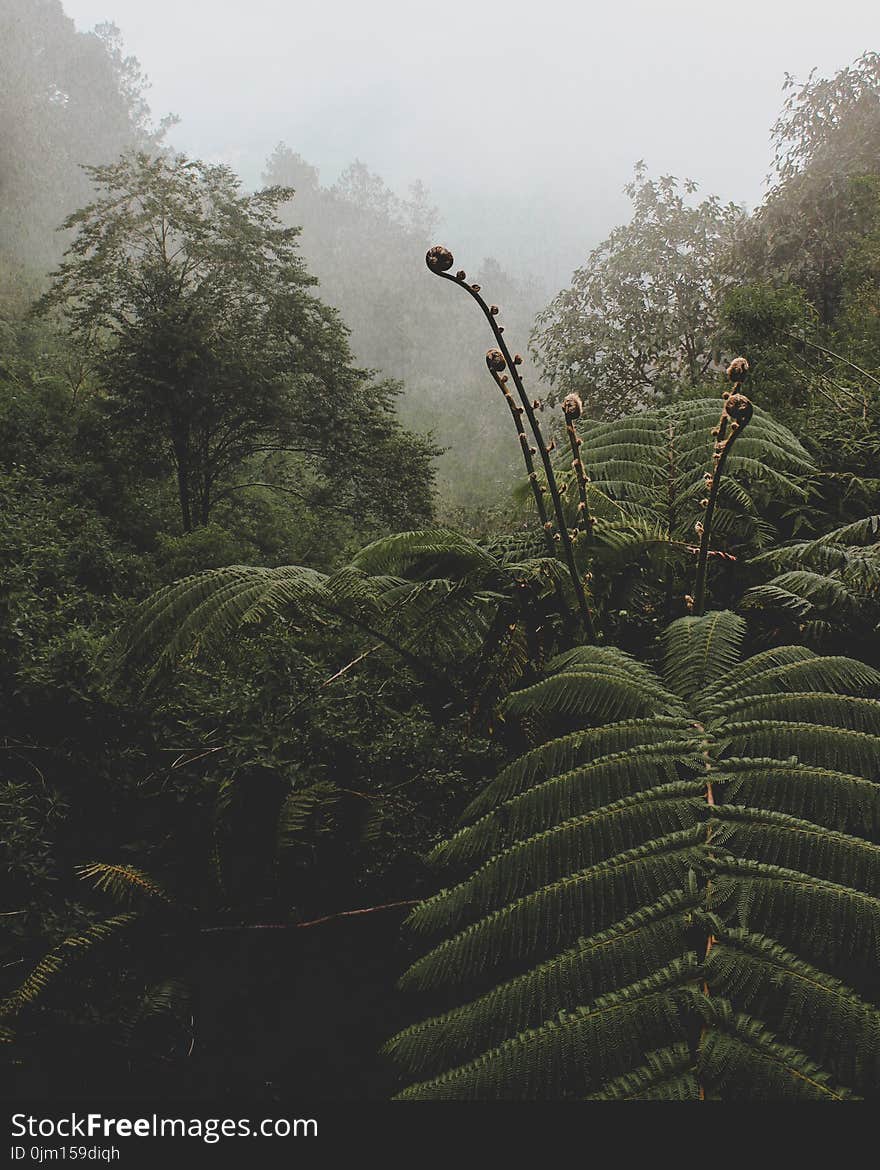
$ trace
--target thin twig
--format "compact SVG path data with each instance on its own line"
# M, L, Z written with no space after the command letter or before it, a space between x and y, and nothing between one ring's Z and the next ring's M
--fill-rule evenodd
M305 922L293 923L270 923L242 924L235 926L219 926L202 928L199 933L224 933L247 930L279 930L302 929L322 924L339 919L374 913L380 911L413 906L419 903L418 899L393 902L367 908L338 912Z

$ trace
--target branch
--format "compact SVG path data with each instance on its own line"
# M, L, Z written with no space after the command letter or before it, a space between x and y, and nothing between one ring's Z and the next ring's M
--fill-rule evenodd
M843 363L863 376L867 378L880 388L880 380L869 373L848 359L832 350L817 343L811 341L790 331L785 331L785 335L794 340L796 340Z
M335 920L373 913L381 911L418 905L419 899L394 902L367 908L338 912L305 922L293 923L270 923L242 924L235 926L219 926L202 928L199 933L226 933L247 930L280 930L301 929L323 924Z

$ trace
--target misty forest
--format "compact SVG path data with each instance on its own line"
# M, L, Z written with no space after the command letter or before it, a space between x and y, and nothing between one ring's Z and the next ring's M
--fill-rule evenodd
M425 183L402 192L356 157L332 182L291 141L270 151L256 185L225 164L171 148L174 119L153 113L142 68L111 23L82 32L57 0L0 0L0 847L3 865L0 1030L5 1087L18 1098L334 1100L835 1100L880 1098L880 54L868 50L833 72L777 76L778 106L767 127L765 196L752 210L632 159L623 220L589 251L568 256L566 287L548 287L545 274L456 248Z

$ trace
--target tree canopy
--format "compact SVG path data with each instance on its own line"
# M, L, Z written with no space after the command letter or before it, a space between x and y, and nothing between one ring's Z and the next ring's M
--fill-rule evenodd
M402 514L427 515L430 505L429 445L403 431L391 412L396 387L352 366L343 323L311 290L315 284L297 250L298 229L280 225L277 211L294 193L280 186L245 195L231 169L173 156L137 153L109 166L88 169L100 195L64 223L76 235L40 304L44 313L58 307L72 339L93 363L96 383L116 426L137 429L143 442L167 454L175 471L183 530L208 524L218 499L256 484L308 498L332 488L333 506L390 522ZM359 475L345 474L352 460L358 463Z
M694 182L669 176L651 179L642 163L626 189L634 207L630 222L614 230L590 255L586 264L575 271L570 288L561 292L539 316L532 342L544 372L561 396L574 390L581 396L590 415L611 418L671 392L679 384L698 386L717 360L718 304L726 279L724 260L744 213L712 196L695 205L690 200L698 188Z

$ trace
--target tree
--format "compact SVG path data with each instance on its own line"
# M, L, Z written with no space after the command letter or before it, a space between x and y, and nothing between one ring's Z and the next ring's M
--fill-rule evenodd
M0 7L0 230L2 255L15 264L45 270L58 261L63 243L54 231L60 221L89 196L90 186L80 164L107 164L125 150L157 143L170 119L153 128L145 97L147 83L136 60L123 54L119 30L107 23L90 32L78 33L59 0L1 0Z
M539 316L532 340L537 359L560 394L576 391L582 398L588 413L596 417L615 417L681 385L699 386L716 359L717 306L726 280L722 261L744 213L733 204L723 205L714 195L693 206L687 200L697 189L693 181L666 176L651 181L641 163L626 190L634 205L631 222L614 230L589 256L587 264L575 271L570 288L561 292Z
M404 984L422 991L445 988L444 1011L396 1035L388 1047L417 1081L401 1094L406 1099L659 1099L838 1100L880 1089L880 1015L876 1003L875 949L880 911L880 787L880 701L880 673L852 659L820 657L802 646L779 646L740 660L746 623L728 611L674 621L662 638L662 674L613 647L580 647L552 662L547 678L510 696L505 716L535 729L539 743L507 767L467 811L465 825L433 853L456 874L446 888L413 910L409 924L420 933L443 937L409 969ZM458 985L458 1006L450 1008L449 985Z
M73 339L93 358L96 378L115 422L166 453L175 471L183 530L207 524L218 501L239 490L259 486L273 489L387 523L406 513L424 516L430 512L431 445L403 431L392 413L397 387L351 365L345 329L336 313L310 292L315 284L297 250L298 228L282 227L276 215L293 191L278 186L248 196L230 169L185 158L134 153L107 167L88 168L100 196L68 219L65 226L78 232L40 305L41 311L60 308Z
M773 129L774 181L766 201L744 226L739 261L753 276L793 282L803 288L818 314L822 326L834 323L844 291L844 269L847 256L864 231L864 203L857 178L877 173L880 154L880 54L870 51L830 78L818 78L813 71L801 86L788 74L784 86L789 95Z

